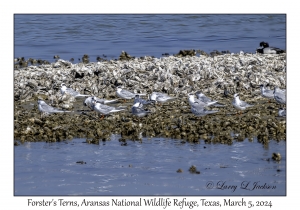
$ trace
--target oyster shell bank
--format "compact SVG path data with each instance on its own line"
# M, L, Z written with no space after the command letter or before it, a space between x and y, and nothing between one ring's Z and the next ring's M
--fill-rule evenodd
M73 63L60 59L53 63L28 66L14 70L14 139L23 142L45 141L53 142L76 138L86 138L86 142L98 144L102 141L110 140L111 134L121 134L119 141L135 140L141 141L142 137L166 137L195 143L203 140L207 143L213 143L232 144L235 140L242 141L247 138L251 141L255 136L262 144L267 144L271 140L286 140L286 118L278 116L278 111L283 105L262 96L260 90L262 84L271 89L275 88L286 89L286 53L280 54L250 54L241 52L237 54L226 54L210 56L203 54L199 56L181 55L170 56L155 58L146 56L138 58L128 57L116 60L107 60L97 62ZM117 99L116 88L120 86L136 94L146 94L145 99L153 92L161 92L177 99L161 104L152 104L147 107L152 113L137 120L131 111L134 99L124 102L120 100L111 106L125 106L127 110L109 115L101 119L87 107L82 106L85 98L79 98L66 94L62 95L60 89L62 83L83 95L91 95L109 100ZM216 113L202 117L195 116L191 111L188 100L188 94L197 92L201 91L207 96L226 106L219 107L208 107L209 110L219 110ZM37 105L39 98L54 107L72 112L56 113L41 118ZM237 92L240 98L253 106L240 113L232 106L233 96Z

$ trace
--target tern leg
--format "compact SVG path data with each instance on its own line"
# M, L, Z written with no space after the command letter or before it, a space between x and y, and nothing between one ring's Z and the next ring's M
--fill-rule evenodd
M241 111L239 109L236 114L237 115L241 116L239 115L241 115Z
M139 118L138 117L134 117L133 120L135 122L139 121Z
M43 111L41 114L41 119L45 119L44 118L46 115Z

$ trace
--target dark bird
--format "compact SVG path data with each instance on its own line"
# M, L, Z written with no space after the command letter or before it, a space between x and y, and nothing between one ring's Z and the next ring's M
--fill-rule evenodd
M285 53L285 51L281 49L274 47L269 47L269 44L266 42L260 42L260 48L257 48L256 52L264 54L278 54Z

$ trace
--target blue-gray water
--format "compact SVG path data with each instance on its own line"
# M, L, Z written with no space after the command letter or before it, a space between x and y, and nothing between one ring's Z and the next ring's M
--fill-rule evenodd
M122 50L126 51L133 56L143 56L148 55L157 57L161 57L162 53L176 54L182 49L200 49L208 53L216 50L220 51L225 50L236 53L241 51L254 53L260 42L263 41L269 42L270 46L286 49L286 15L282 14L275 14L259 15L255 14L241 15L200 14L172 15L150 14L114 15L45 15L15 14L14 19L14 57L20 57L42 59L50 61L54 61L53 56L58 55L63 59L68 60L73 57L76 63L85 53L89 55L92 62L96 61L96 57L106 55L107 59L114 58L118 58Z
M113 135L111 141L103 142L97 145L83 143L86 139L75 139L71 141L52 143L39 142L35 143L25 143L15 147L14 156L15 161L14 168L14 195L21 195L236 195L286 195L286 141L277 142L272 140L266 148L255 139L252 143L247 140L240 142L235 142L231 145L213 144L206 144L202 141L198 144L181 144L179 140L166 139L162 138L143 139L142 143L129 141L127 146L122 146L118 140L121 136ZM283 158L280 162L276 162L271 159L273 152L279 152ZM188 170L192 165L196 166L201 174L191 174ZM181 173L175 172L180 168L184 171ZM83 160L86 164L75 163Z

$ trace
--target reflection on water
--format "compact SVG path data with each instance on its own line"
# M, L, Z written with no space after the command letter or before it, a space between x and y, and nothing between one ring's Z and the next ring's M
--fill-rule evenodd
M183 144L178 140L159 138L143 139L142 143L138 142L128 141L126 146L122 146L118 140L121 136L113 135L110 141L103 142L99 145L86 144L84 139L77 139L55 143L38 142L34 143L28 142L15 147L14 156L14 195L286 195L286 141L271 141L268 148L264 148L261 143L245 141L239 142L234 142L231 146L219 144L206 144L202 141L198 144ZM276 162L271 159L273 152L279 152L283 158L280 162ZM201 174L192 174L188 170L193 164ZM177 173L177 169L182 169L183 173ZM79 161L87 164L75 163Z

